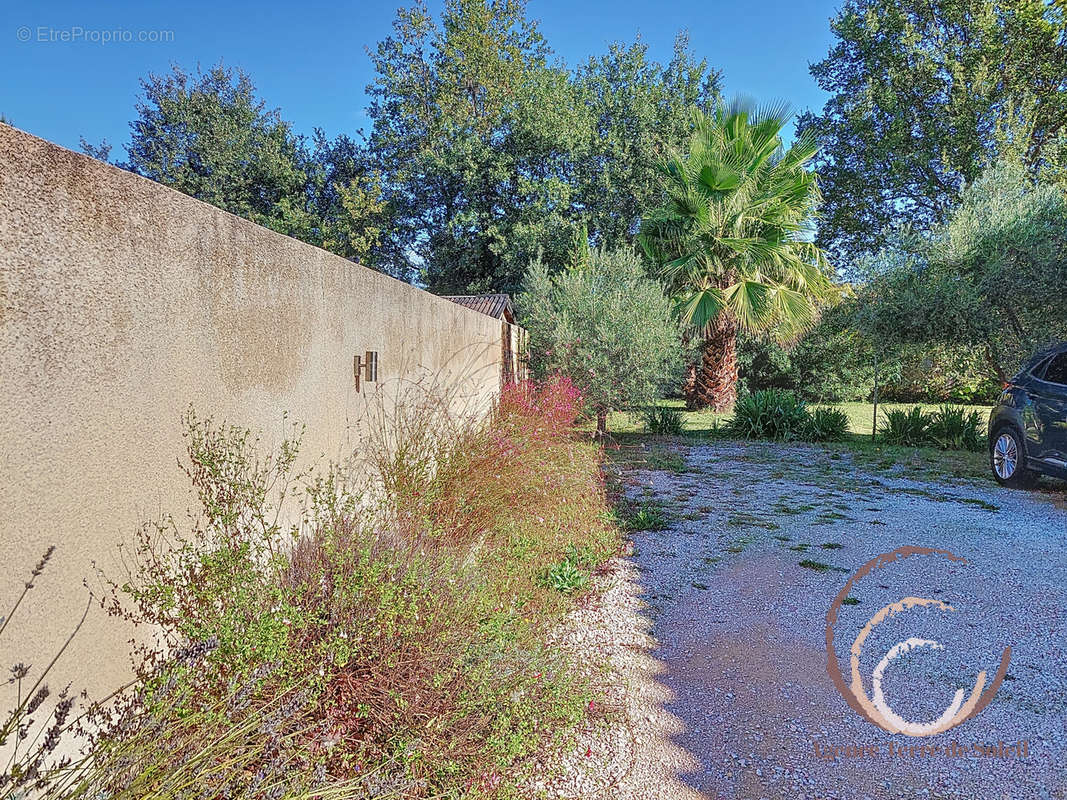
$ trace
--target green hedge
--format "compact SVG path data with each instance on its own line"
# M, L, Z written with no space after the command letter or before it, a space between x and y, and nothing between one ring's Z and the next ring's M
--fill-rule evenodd
M792 345L784 346L768 338L744 333L739 337L738 350L740 380L739 393L773 389L793 391L808 402L827 403L870 400L873 392L875 353L871 344L847 327L835 309L826 314L821 323ZM913 346L878 352L880 398L888 402L986 404L994 401L1001 387L986 371L982 355L964 348Z

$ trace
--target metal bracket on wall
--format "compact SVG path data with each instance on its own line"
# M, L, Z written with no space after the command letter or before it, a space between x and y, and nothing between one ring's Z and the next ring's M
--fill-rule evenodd
M378 353L375 351L366 351L363 357L357 354L353 358L353 366L355 389L358 393L361 389L361 372L366 383L378 383L378 378L377 374L378 368Z

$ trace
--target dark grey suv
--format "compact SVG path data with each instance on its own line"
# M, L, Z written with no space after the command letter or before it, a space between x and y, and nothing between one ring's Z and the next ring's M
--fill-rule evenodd
M1007 486L1024 487L1033 485L1039 473L1067 479L1067 342L1038 355L1006 386L990 416L988 429L991 467L997 481Z

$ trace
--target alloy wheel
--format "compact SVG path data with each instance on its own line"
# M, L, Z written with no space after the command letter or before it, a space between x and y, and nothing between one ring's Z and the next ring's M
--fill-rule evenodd
M1009 480L1015 473L1018 463L1018 445L1014 436L1009 433L1002 433L996 441L993 454L993 465L998 477L1004 480Z

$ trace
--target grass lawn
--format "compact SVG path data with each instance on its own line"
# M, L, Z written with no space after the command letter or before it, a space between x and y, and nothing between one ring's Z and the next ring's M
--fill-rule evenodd
M711 435L718 431L730 417L731 413L718 413L708 410L687 412L682 399L665 399L658 402L661 406L677 408L683 415L685 431L691 435ZM866 402L848 402L825 405L843 410L850 419L850 433L857 439L862 437L869 439L872 431L873 405ZM643 425L639 415L622 412L614 412L609 416L608 429L611 434L630 434L644 432ZM880 424L884 424L884 413L894 408L909 409L916 405L921 405L928 410L934 410L939 406L935 404L879 403L878 414ZM967 405L966 410L978 410L983 422L987 419L991 406Z
M858 464L877 469L892 470L904 467L912 477L932 479L954 478L969 480L990 480L988 458L986 452L944 451L929 447L917 448L884 445L871 439L872 404L854 402L828 405L843 410L850 418L850 432L847 441L817 445L831 451L849 451ZM617 447L610 448L609 459L620 466L640 467L678 471L684 470L684 460L674 446L680 442L679 437L657 437L646 433L640 416L616 411L608 417L608 431ZM688 412L684 408L684 401L677 399L660 400L660 405L676 408L683 413L684 439L692 443L724 436L723 427L732 414L707 411ZM883 413L893 408L909 409L917 404L879 404L879 422L884 422ZM985 422L990 406L965 406L969 410L977 410ZM937 409L937 404L918 404L930 410ZM592 432L595 423L589 421L584 427Z

